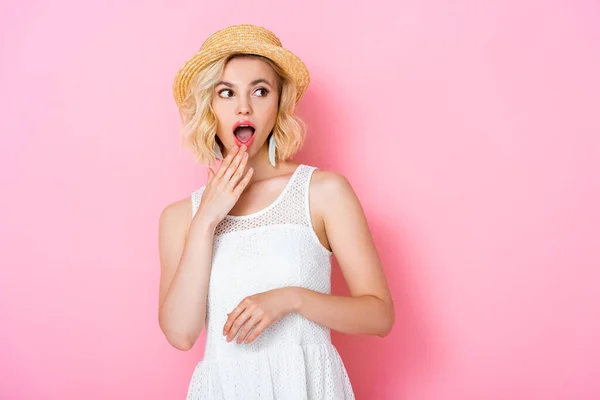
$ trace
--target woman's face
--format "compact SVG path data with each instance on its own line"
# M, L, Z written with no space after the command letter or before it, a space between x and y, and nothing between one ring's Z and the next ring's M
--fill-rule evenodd
M255 155L264 144L273 128L276 120L278 109L278 100L277 75L271 66L266 62L258 58L239 57L231 59L225 67L219 83L215 86L213 95L212 106L218 120L217 135L225 148L224 157L231 147L247 144L249 157Z

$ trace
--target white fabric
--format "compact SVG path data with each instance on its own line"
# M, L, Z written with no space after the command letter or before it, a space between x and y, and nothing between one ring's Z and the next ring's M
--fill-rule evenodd
M196 366L189 385L187 400L207 399L216 400L242 399L246 400L259 399L295 400L354 399L353 391L343 362L337 350L331 342L330 330L295 313L288 314L276 323L268 327L251 344L228 342L222 332L228 314L247 296L285 286L299 286L324 293L330 293L331 253L320 242L312 227L309 206L309 185L314 167L299 165L283 191L272 204L260 211L246 216L227 216L217 227L214 240L214 249L208 295L205 350L203 359ZM197 211L204 187L192 193L193 215Z

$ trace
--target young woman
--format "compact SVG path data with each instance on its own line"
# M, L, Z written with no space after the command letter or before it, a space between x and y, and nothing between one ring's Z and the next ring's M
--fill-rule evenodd
M353 399L354 395L345 367L330 338L330 329L349 334L388 335L394 323L394 308L385 277L361 205L347 180L342 175L291 162L291 157L302 147L305 126L293 111L309 84L309 72L300 59L284 48L272 32L253 25L236 25L218 31L206 40L198 53L184 64L175 77L174 94L183 122L183 139L195 152L199 161L209 165L218 160L219 167L208 168L207 184L183 199L165 207L159 220L159 241L161 272L159 300L159 323L168 341L179 350L190 350L203 329L207 329L204 356L193 373L188 390L188 399ZM331 259L334 254L337 259L352 296L334 296L330 294Z

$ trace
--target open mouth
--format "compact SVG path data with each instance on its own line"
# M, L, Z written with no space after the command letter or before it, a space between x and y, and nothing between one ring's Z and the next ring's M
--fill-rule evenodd
M255 132L255 127L250 123L239 122L235 125L233 132L235 139L236 144L240 147L243 143L248 147L250 146L253 140Z

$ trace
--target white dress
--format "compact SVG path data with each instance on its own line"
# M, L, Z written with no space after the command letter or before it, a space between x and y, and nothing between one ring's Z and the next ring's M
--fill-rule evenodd
M251 343L227 342L222 333L228 314L247 296L285 286L298 286L324 293L330 293L331 252L323 247L312 227L309 206L309 183L315 167L300 165L295 171L283 191L272 204L258 212L244 216L227 216L216 228L208 294L206 324L206 339L204 357L197 365L192 375L187 394L187 400L208 399L212 400L259 399L296 400L355 399L345 367L337 350L331 343L330 330L295 313L288 314L267 328ZM192 193L193 215L197 211L204 187Z

